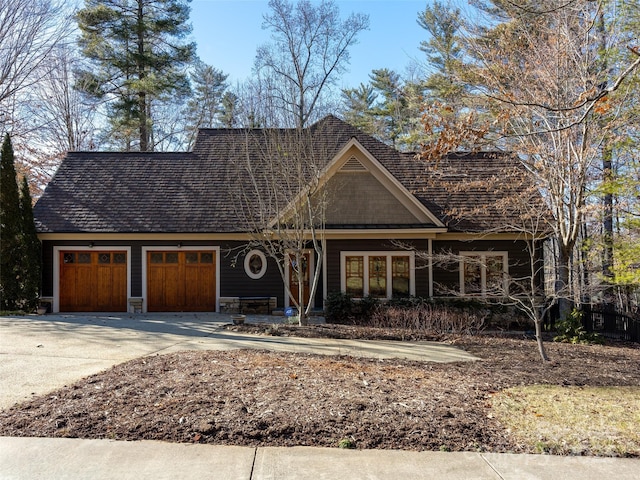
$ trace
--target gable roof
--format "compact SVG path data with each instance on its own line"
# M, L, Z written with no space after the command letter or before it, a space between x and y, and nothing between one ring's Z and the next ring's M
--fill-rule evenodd
M231 159L257 155L267 129L201 129L192 152L160 153L73 152L67 155L34 208L36 225L40 233L112 233L228 233L246 230L239 222L232 201L231 189L242 179L230 169ZM376 168L395 181L402 193L430 219L424 226L438 226L441 222L453 231L479 231L502 221L490 207L500 192L484 191L452 192L445 182L431 181L439 178L454 179L461 176L474 179L497 172L513 162L513 158L505 154L485 153L454 154L440 160L436 169L416 159L414 154L401 153L333 116L329 116L308 128L315 144L323 151L327 169L348 145L356 145L376 162ZM465 208L482 204L484 213L463 219L447 218L447 212L453 207Z

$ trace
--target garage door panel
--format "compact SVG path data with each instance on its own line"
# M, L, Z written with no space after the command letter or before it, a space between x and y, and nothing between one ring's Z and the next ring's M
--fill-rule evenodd
M214 311L216 306L215 285L215 253L211 251L201 251L157 252L148 252L147 259L148 264L147 287L148 311Z
M92 300L96 295L100 293L100 286L94 286L93 272L91 266L82 265L76 267L75 294L75 303L76 311L92 311Z
M116 311L127 311L127 274L126 263L118 268L112 269L113 280L112 285L113 290L112 293L112 297L115 301L117 299L120 300L118 304L120 308Z
M164 284L164 307L168 309L175 310L179 309L182 305L182 301L183 294L180 290L180 278L178 265L169 264L166 268L164 272L165 279Z
M106 268L102 266L98 266L96 269L96 278L97 286L95 294L97 297L98 308L103 309L109 304L111 299L113 290L111 270L110 268Z
M160 306L164 305L164 269L156 266L150 266L147 280L148 284L148 291L147 293L149 310L154 306Z
M60 311L114 311L119 312L127 310L127 252L90 251L75 251L60 252ZM111 261L117 254L118 258L117 264Z

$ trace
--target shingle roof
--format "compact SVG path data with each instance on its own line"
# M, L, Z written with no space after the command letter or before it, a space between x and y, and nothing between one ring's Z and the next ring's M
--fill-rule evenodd
M199 133L193 152L175 153L138 153L76 152L68 154L34 208L38 232L137 233L210 233L237 232L243 230L232 204L232 187L242 180L229 167L231 159L247 154L256 156L265 131L257 129L203 129ZM456 192L444 186L457 177L476 178L494 174L514 161L510 156L493 153L478 153L449 156L439 161L436 169L419 161L411 154L401 153L333 116L329 116L309 128L317 146L323 149L328 163L350 139L354 138L433 213L453 230L480 230L500 221L490 207L500 192L481 190ZM484 207L484 214L462 219L446 218L450 207L465 207L471 205ZM437 177L448 181L430 181Z

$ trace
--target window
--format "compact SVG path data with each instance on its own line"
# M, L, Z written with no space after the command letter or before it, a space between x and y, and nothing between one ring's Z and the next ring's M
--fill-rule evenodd
M464 295L489 296L504 296L506 288L506 276L508 272L508 256L507 252L460 252L461 257L463 257L460 261L460 286L461 284L460 293Z
M267 268L267 262L265 254L259 250L252 250L246 255L244 263L245 271L248 276L253 279L258 279L264 276Z
M163 254L159 252L152 252L150 255L150 262L154 264L162 264L163 262Z
M415 295L414 264L414 254L407 252L341 252L341 287L342 291L356 298L361 298L367 296L386 299L394 297L403 297Z
M387 258L383 256L371 256L369 259L369 273L368 277L369 281L369 295L378 298L385 298L387 295L387 284L386 282L387 278L386 269Z
M81 252L77 254L78 263L86 264L90 264L91 262L91 255L92 254L88 253Z
M117 252L113 254L113 262L117 264L122 264L126 263L126 253L119 253Z
M406 297L410 296L410 258L407 256L394 256L392 259L392 297Z
M362 256L350 256L346 258L346 266L345 286L344 291L348 294L355 297L364 297L364 264Z

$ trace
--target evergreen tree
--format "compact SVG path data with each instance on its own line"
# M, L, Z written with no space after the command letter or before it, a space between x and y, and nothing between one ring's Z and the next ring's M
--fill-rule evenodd
M342 90L342 98L345 105L343 113L344 120L350 124L360 129L364 132L371 135L378 135L379 131L373 111L374 103L377 96L371 84L365 84L361 83L358 88L346 89Z
M21 277L20 268L22 260L21 235L20 234L22 222L21 218L19 194L14 163L14 155L10 136L6 133L2 147L0 163L0 310L15 310L19 307Z
M21 297L21 308L26 311L32 311L36 308L38 300L40 287L41 263L41 244L38 238L33 215L32 200L26 176L23 176L20 194L21 226L21 239L22 261L20 266L22 271Z
M91 96L109 101L110 121L117 137L123 138L125 150L130 150L134 145L133 139L138 133L140 151L154 150L151 142L153 125L151 107L151 100L176 96L189 90L188 78L181 68L195 59L195 43L184 43L183 38L190 33L188 0L85 0L85 7L76 14L81 34L79 42L83 55L92 63L92 67L80 73L77 85Z
M422 125L420 121L423 98L423 85L418 82L405 82L397 72L385 68L374 69L370 75L370 83L362 84L356 89L342 89L343 110L341 115L349 123L382 141L400 150L406 151L415 150L421 142Z
M373 112L376 117L381 121L382 129L382 139L393 146L397 147L398 140L404 130L404 125L407 119L406 110L407 104L402 81L399 74L386 68L381 69L374 69L369 76L371 80L371 84L374 89L380 93L383 101L378 103Z
M187 103L185 114L189 120L188 129L189 133L188 138L188 149L192 148L199 128L212 128L218 126L221 120L223 95L227 87L226 81L228 76L218 69L199 61L191 75L193 93L191 98Z
M431 5L426 7L424 11L419 14L417 22L429 35L429 39L421 42L420 48L426 55L428 65L431 71L426 80L425 87L430 93L432 97L440 101L450 103L456 100L465 91L462 85L457 79L457 75L460 71L463 64L462 59L462 49L460 45L459 32L461 25L461 14L459 9L455 9L436 1Z

